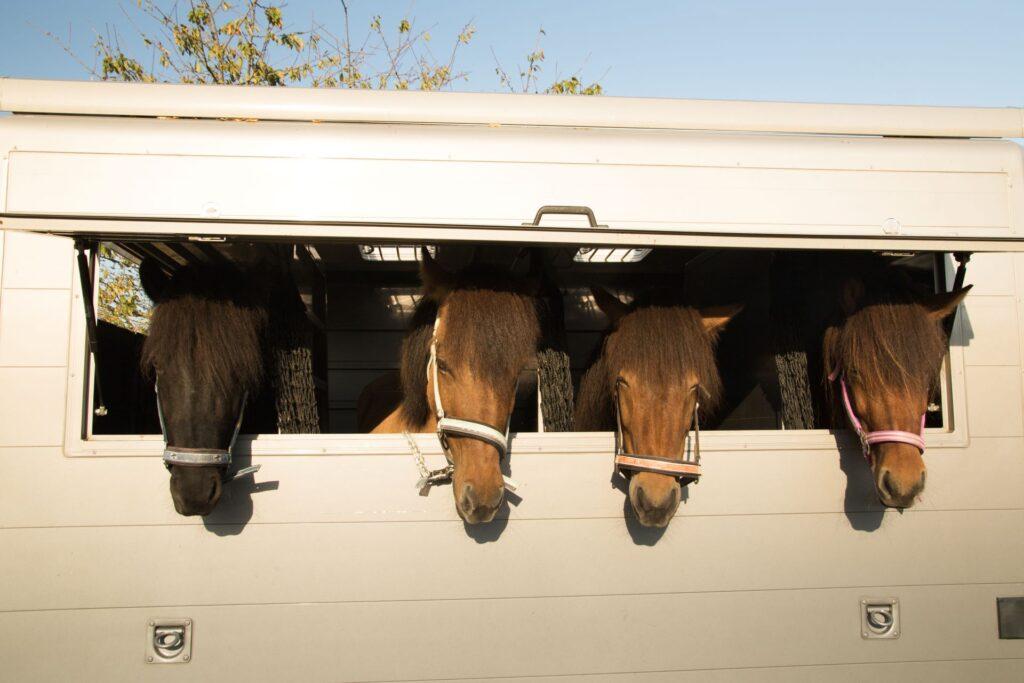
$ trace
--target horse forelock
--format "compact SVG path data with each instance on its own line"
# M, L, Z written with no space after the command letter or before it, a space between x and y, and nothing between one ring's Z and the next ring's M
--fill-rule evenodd
M868 281L863 300L856 310L841 317L837 323L826 330L823 349L826 372L838 370L866 392L881 395L897 391L909 394L932 391L938 378L938 371L949 344L940 321L931 315L918 300L908 281L896 273L881 271Z
M184 371L225 397L235 390L255 392L262 381L264 370L263 336L268 320L267 304L261 294L265 289L250 274L231 267L193 265L180 270L173 275L159 303L154 307L147 337L142 348L141 363L143 371L151 376L155 373L167 378Z
M653 305L638 308L623 316L605 338L597 362L588 369L581 384L578 399L577 420L582 429L609 429L609 420L614 418L612 396L616 379L624 371L631 372L645 387L657 390L670 388L673 383L681 383L688 375L693 375L706 392L701 402L702 408L712 411L721 400L722 385L714 349L714 339L705 329L700 313L691 307L679 305L669 306Z
M490 381L516 374L536 351L540 334L540 320L534 298L509 288L502 290L468 286L448 292L444 299L444 337L447 355L471 366L478 377ZM425 297L419 304L410 330L403 343L401 373L403 392L402 417L407 427L413 428L423 424L428 419L430 410L427 395L427 372L431 341L439 305Z

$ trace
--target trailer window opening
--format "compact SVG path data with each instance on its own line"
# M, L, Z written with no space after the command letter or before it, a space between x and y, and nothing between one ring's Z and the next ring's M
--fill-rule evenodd
M321 434L366 434L374 422L367 422L367 405L397 406L401 399L401 345L422 298L419 270L419 250L425 246L441 266L455 273L467 267L525 272L527 245L375 243L366 239L343 242L290 243L100 242L96 272L99 326L100 362L93 370L101 382L109 414L90 417L87 438L160 434L153 381L139 366L152 305L141 288L137 264L148 258L168 274L190 264L227 265L244 269L269 247L285 254L304 312L315 397L315 422ZM826 316L827 302L813 300L818 287L806 265L840 252L796 252L750 249L610 249L583 244L535 248L559 295L565 319L561 337L571 374L572 394L578 395L581 378L597 356L609 322L595 301L593 288L602 288L627 306L654 290L679 292L686 303L698 308L741 303L744 309L725 326L718 339L716 357L723 387L721 406L701 427L710 431L796 431L832 428L833 420L821 372L821 343L807 327L807 306L818 305ZM536 366L525 368L520 378L510 430L521 433L559 431L544 423L543 387L539 398ZM881 254L921 290L945 291L945 255L933 253ZM937 390L929 399L925 426L938 428L950 426L951 395L947 361ZM803 373L810 404L794 409L791 384ZM266 421L260 435L278 432Z

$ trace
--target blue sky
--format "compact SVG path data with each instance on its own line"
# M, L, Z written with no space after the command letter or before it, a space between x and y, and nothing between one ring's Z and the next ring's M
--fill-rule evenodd
M459 65L471 75L459 90L497 91L492 49L508 68L532 49L539 26L548 32L542 45L548 57L546 79L569 74L584 63L584 80L599 79L609 95L805 101L1011 106L1024 106L1024 0L921 1L741 0L622 3L603 0L518 0L496 4L463 0L352 0L354 27L365 26L374 13L395 24L406 11L421 28L431 28L434 45L444 45L469 20L478 28L473 43L462 53ZM84 79L88 74L42 33L45 29L70 38L76 52L91 63L94 33L115 26L122 35L130 35L121 7L132 8L135 0L1 0L0 5L0 76ZM340 3L335 0L290 0L284 12L296 29L308 24L311 15L329 25L340 25Z

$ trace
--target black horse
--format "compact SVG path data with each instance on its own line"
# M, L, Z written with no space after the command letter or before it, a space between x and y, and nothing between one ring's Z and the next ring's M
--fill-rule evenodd
M299 294L282 259L264 259L251 266L194 264L167 275L155 260L145 259L139 269L144 291L155 302L148 335L141 352L142 371L156 380L164 434L168 449L198 453L229 450L237 430L249 433L276 432L278 422L274 391L274 330L293 326L303 310ZM230 462L215 464L167 464L171 474L170 489L175 508L182 515L209 515L220 498Z

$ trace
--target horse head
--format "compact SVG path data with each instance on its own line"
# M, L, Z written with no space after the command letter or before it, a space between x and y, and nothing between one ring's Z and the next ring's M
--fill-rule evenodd
M825 371L835 396L836 414L844 413L860 437L863 450L872 470L877 495L883 506L909 508L924 489L926 476L923 435L924 417L949 344L941 322L952 313L970 290L970 286L948 293L919 295L910 288L910 283L891 267L870 277L854 276L843 283L839 293L840 317L837 323L826 330L823 347Z
M576 428L588 431L618 429L617 443L623 454L640 454L679 462L685 458L687 437L694 422L699 400L701 411L712 409L722 390L714 350L718 334L742 306L736 305L699 310L683 305L660 305L628 306L603 289L593 289L594 300L611 322L598 361L588 370L581 383L576 413ZM666 527L678 508L682 493L678 476L651 471L637 471L629 477L629 499L640 524L651 527Z
M260 278L231 266L191 265L166 275L155 260L145 259L139 268L143 289L154 303L149 332L142 350L142 370L156 379L162 428L167 447L165 463L170 471L170 490L176 511L183 515L205 515L211 512L220 498L230 462L230 449L239 428L247 398L254 398L264 375L263 338L268 319ZM177 453L179 457L168 457L167 453Z
M493 273L469 271L457 274L447 272L423 249L421 268L424 300L412 333L404 341L402 366L404 423L421 431L436 429L440 417L447 418L437 431L454 470L452 478L456 509L465 522L472 524L492 521L503 499L504 483L499 461L505 456L503 435L507 434L519 375L535 355L540 333L535 297L541 280L535 267L526 278L515 278Z

